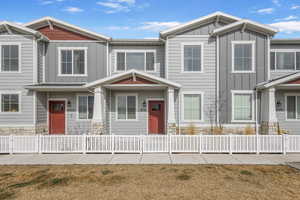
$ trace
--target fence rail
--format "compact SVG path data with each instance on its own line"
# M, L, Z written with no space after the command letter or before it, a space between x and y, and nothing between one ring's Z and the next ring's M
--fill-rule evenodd
M157 153L161 152L170 153L252 153L281 153L300 152L300 136L292 135L244 135L148 135L133 135L129 136L121 135L74 135L52 136L48 135L22 136L0 136L0 153L8 153L12 154L17 153Z

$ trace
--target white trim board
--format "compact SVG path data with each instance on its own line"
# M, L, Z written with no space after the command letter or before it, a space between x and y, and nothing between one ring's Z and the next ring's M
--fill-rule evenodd
M199 73L204 73L204 42L182 42L181 45L181 73L187 73L191 74L190 73L194 74ZM199 71L185 71L184 68L185 68L184 63L184 47L186 46L190 46L188 45L199 46L200 46L201 50L201 59L200 57L201 61L200 66L201 70Z
M0 73L3 74L18 74L22 72L22 43L18 42L0 42ZM14 45L18 46L18 71L2 71L2 45ZM34 47L34 44L33 45ZM34 69L33 70L34 72Z
M0 115L9 115L18 114L22 114L22 91L8 90L0 90ZM19 108L18 106L19 111L17 112L2 112L2 94L7 94L14 95L14 94L18 95L18 102ZM34 104L33 105L34 107Z
M138 93L116 93L115 96L115 112L116 114L115 121L122 121L126 122L129 121L127 122L134 121L138 121L139 117L138 116L138 108L139 102ZM128 96L134 96L136 101L136 114L135 119L128 119L127 100ZM126 115L126 119L118 119L118 97L121 96L125 96L126 98L126 113L125 113Z
M254 96L254 91L252 90L231 90L231 122L234 123L254 123L255 121L255 116L254 118L255 112L255 107L254 109L255 103L254 105L255 100L254 98L255 94ZM234 117L234 95L237 94L250 94L252 95L251 99L252 103L251 108L252 108L251 110L252 114L251 112L252 119L250 120L235 120Z
M255 54L256 50L256 42L254 41L231 41L231 57L232 63L231 72L234 73L255 73L256 69L255 70L256 66L255 64L256 62L256 58ZM244 71L242 70L235 70L235 53L234 49L236 44L251 44L252 46L252 63L251 70Z
M180 118L181 116L181 123L193 123L204 122L204 92L200 91L182 91L181 94L181 106L182 110L181 114ZM187 94L196 94L196 95L200 94L201 96L201 119L199 120L185 120L184 117L184 95L186 95Z

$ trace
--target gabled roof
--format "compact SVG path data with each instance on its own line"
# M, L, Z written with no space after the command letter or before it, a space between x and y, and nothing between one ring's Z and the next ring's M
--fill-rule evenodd
M7 30L7 32L9 32L12 30L9 28L12 28L17 31L19 31L26 34L33 35L38 38L45 39L43 40L48 40L48 38L42 34L37 31L31 29L14 23L6 21L2 21L1 23L0 21L0 27L5 27L3 28Z
M161 84L170 86L176 88L180 88L181 86L180 84L170 81L166 79L162 78L139 71L135 70L131 70L105 78L86 84L85 87L89 88L94 87L98 85L102 85L116 81L129 76L138 76L154 82L160 83Z
M97 39L104 40L111 40L111 38L85 29L79 27L68 23L51 17L44 17L42 18L37 20L24 24L25 27L31 28L36 30L40 28L44 27L50 24L51 23L60 27L67 29L67 30L79 33L83 35Z
M300 78L300 72L295 72L297 73L294 73L282 76L279 77L265 82L261 83L256 86L257 89L264 89L272 87L289 82Z
M261 24L250 20L243 19L238 21L227 25L216 29L212 31L211 35L216 35L220 34L225 33L239 27L248 28L253 28L258 31L264 33L271 35L277 34L278 30L271 27L270 26Z
M230 22L235 22L240 20L242 19L225 13L221 12L218 11L209 15L193 20L183 24L177 26L164 31L161 31L160 34L161 37L165 37L168 35L184 30L197 25L200 24L202 24L214 19L218 19L217 18L226 20Z

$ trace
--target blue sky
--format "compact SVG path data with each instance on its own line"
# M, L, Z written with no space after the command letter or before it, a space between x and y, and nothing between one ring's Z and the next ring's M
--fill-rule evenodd
M280 38L300 38L300 0L2 0L2 4L0 8L0 21L5 20L20 23L24 23L46 16L51 16L96 32L115 38L149 38L158 37L158 32L179 24L198 18L216 11L220 11L243 18L249 19L274 26L282 31L275 37Z

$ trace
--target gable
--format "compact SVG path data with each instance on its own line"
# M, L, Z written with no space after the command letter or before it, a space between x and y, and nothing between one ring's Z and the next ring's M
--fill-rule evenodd
M131 77L117 81L112 83L113 84L158 84L156 83L151 81L138 77L137 76L134 81L134 78L132 76Z
M53 28L51 30L50 26L46 26L38 29L36 30L38 31L47 37L51 40L95 40L95 39L85 36L81 34L64 29L54 25L53 24Z
M190 28L181 32L180 32L176 35L209 35L214 29L219 28L223 26L227 25L227 23L221 22L216 22L215 20L208 23L196 26L197 27Z

